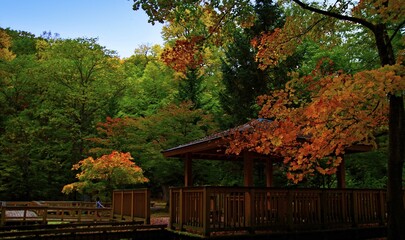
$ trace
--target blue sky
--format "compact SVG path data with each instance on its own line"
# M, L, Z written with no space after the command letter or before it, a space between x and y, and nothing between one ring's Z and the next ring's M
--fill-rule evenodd
M141 10L136 12L132 10L132 0L0 0L0 27L30 32L38 36L45 31L49 31L60 34L61 38L93 37L99 39L99 44L109 49L117 51L120 57L128 57L133 54L134 49L143 44L164 44L161 35L161 25L153 25L147 22L147 15Z

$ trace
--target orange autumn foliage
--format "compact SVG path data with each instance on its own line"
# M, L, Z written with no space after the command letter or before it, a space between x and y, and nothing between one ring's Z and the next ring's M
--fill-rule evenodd
M72 170L80 170L82 171L75 175L78 181L64 186L62 190L63 193L68 194L77 191L81 193L89 193L97 191L97 192L110 191L124 184L135 184L148 182L148 179L144 177L142 169L134 163L130 153L125 153L114 151L110 154L104 155L99 158L95 159L93 157L89 157L80 161L72 167Z
M274 66L278 64L288 56L292 55L301 41L300 37L302 36L304 31L306 31L302 24L300 24L296 18L292 17L287 17L283 28L277 28L271 32L265 32L260 36L253 39L251 43L257 49L256 60L260 63L258 68L264 69L270 66Z
M363 144L376 147L375 134L387 131L388 127L388 94L399 94L405 90L405 68L402 63L373 70L364 71L352 75L341 72L325 73L317 69L310 76L300 77L293 75L293 79L288 83L284 89L276 91L271 94L259 97L258 102L262 107L260 114L260 118L273 120L271 121L253 121L251 128L243 132L236 132L233 136L235 140L231 142L228 152L239 153L244 150L254 151L259 153L276 155L282 157L289 170L287 177L296 183L304 179L304 177L317 171L322 174L334 174L342 160L340 156L345 153L345 149L357 144Z
M197 69L203 62L202 52L199 45L204 39L201 37L196 36L189 39L181 40L177 40L174 47L169 48L165 49L162 55L162 59L165 63L176 71L184 73L188 69Z

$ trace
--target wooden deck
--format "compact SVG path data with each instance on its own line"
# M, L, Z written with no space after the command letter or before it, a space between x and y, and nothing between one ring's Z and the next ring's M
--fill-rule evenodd
M142 225L143 222L91 222L87 223L58 224L44 225L32 225L0 227L0 239L44 239L42 240L51 239L53 240L58 239L93 239L91 240L100 239L126 239L130 238L143 239L157 239L159 238L164 239L164 229L167 225Z
M360 230L367 234L377 231L379 235L384 234L387 219L386 190L362 189L287 189L244 187L194 187L170 188L170 208L168 230L173 233L189 236L193 235L205 237L235 235L255 237L266 236L285 236L289 234L320 234L345 232L353 230L354 234L358 234ZM1 218L1 228L5 229L9 226L15 229L32 224L46 226L51 226L56 223L73 224L77 226L84 226L98 224L98 226L121 224L123 232L126 227L125 223L150 226L150 192L146 189L138 190L119 190L114 192L111 208L96 208L84 203L76 203L56 202L46 205L39 205L35 202L9 202L2 204L0 208ZM3 233L8 236L14 234L10 233ZM162 229L167 225L160 224ZM103 228L96 228L96 232Z
M170 217L169 228L175 231L184 231L208 236L224 232L244 231L248 233L253 233L261 231L283 232L334 229L349 229L355 227L384 226L387 220L386 191L382 190L336 189L285 189L242 187L186 187L182 188L172 188L170 194Z

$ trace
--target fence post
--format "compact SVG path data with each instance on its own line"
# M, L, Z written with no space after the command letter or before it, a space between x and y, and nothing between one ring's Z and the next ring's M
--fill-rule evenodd
M184 198L183 193L183 188L180 188L179 193L179 230L182 231L183 231L183 228L184 216L185 218L184 213L184 207L185 207L183 203Z
M28 209L26 208L24 208L23 213L23 222L26 222L27 214Z
M380 213L379 211L380 217L379 215L380 220L380 224L381 226L385 224L385 218L386 206L385 201L384 194L383 190L379 190L378 199L379 197Z
M114 219L115 205L115 200L116 202L115 196L115 192L113 189L112 196L111 208L110 215L110 220L112 221Z
M81 208L83 208L80 204L77 212L78 216L77 215L78 219L79 224L80 223L82 218L83 209Z
M294 203L293 202L293 198L291 190L287 190L287 227L290 232L293 228L293 222L294 224L293 217L293 207Z
M320 221L322 229L325 229L327 225L327 211L326 192L325 190L321 190L320 193Z
M130 204L131 202L130 211L130 217L131 221L134 221L135 217L134 214L136 210L135 209L135 204L137 205L139 205L135 203L135 195L134 197L135 193L133 189L131 192L130 190L130 198L131 196ZM122 201L125 202L127 201Z
M352 191L352 211L353 227L357 227L358 221L358 207L357 202L358 204L358 198L357 191Z
M119 207L120 205L120 213L121 217L120 215L120 220L123 220L124 218L123 208L124 206L123 207L124 203L124 191L121 191L121 196L120 203Z
M173 206L174 208L173 202L174 204L173 197L173 190L171 187L169 190L169 220L168 227L169 229L173 229L172 222L174 219L174 211Z
M150 191L149 189L145 189L145 194L144 192L145 196L145 219L144 223L146 224L150 224Z
M4 226L5 224L6 217L6 213L5 202L4 202L2 203L1 210L1 217L0 226ZM5 204L3 206L3 203Z
M254 233L254 227L256 226L256 222L255 220L256 216L255 212L256 213L255 209L256 209L255 189L253 188L248 188L250 189L249 194L249 200L248 205L250 213L250 216L246 216L249 217L249 224L248 222L249 231L250 233Z
M206 237L208 237L210 233L210 196L210 192L207 187L204 187L203 190L203 210L202 208L203 214L203 235Z
M43 210L43 221L42 219L43 224L47 224L47 220L48 206L45 206Z
M250 187L248 188L243 188L245 189L244 194L244 226L250 228L252 225L252 221L251 223L252 217L252 200L251 191Z

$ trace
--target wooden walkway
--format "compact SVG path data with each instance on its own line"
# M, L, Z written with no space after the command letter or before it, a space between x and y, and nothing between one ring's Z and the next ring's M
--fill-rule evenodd
M69 207L47 206L2 206L0 210L0 226L11 225L23 225L37 223L35 224L62 223L85 222L103 222L111 220L111 208L80 207Z
M142 225L144 222L105 222L103 223L97 222L95 223L85 223L63 224L41 225L10 226L0 227L0 239L40 239L44 240L51 239L65 239L113 239L131 238L142 239L154 239L158 238L165 239L163 236L166 225Z
M58 223L71 223L94 222L142 222L145 224L150 224L150 191L147 189L137 189L135 190L115 190L113 193L113 202L110 204L105 204L106 208L96 208L96 204L93 202L67 201L51 201L13 202L0 202L0 226L11 225L41 224Z

